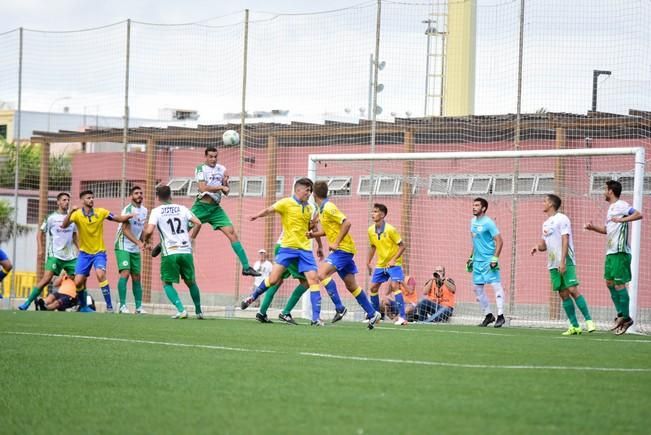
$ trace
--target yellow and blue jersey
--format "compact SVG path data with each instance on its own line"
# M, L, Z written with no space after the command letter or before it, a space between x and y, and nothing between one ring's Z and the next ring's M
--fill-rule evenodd
M346 217L338 208L338 207L327 199L321 203L319 208L320 220L323 229L329 244L332 245L336 240L339 235L343 223L346 219ZM356 254L356 249L355 244L349 232L339 244L339 250L353 254Z
M107 210L103 208L93 208L87 216L84 212L82 207L72 213L69 221L75 223L77 229L80 247L81 251L90 254L106 251L103 239L103 223L105 219L112 217L112 214Z
M401 237L396 228L384 221L383 226L377 229L375 225L371 225L368 229L369 243L375 247L377 252L377 259L376 268L387 268L389 262L399 250L399 245L402 241ZM402 266L402 257L399 257L394 264L397 266Z
M312 247L311 243L306 234L309 229L311 219L314 212L314 207L308 203L303 203L294 197L286 197L273 204L272 208L281 215L281 222L283 231L281 243L281 247L311 251Z

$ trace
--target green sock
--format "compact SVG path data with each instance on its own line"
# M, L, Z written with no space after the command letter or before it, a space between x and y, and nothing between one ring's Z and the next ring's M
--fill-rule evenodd
M619 296L614 286L608 286L609 291L611 296L611 300L612 300L615 306L618 316L620 312L621 313L620 307Z
M128 278L126 278L121 276L118 280L118 285L117 283L119 299L119 304L122 305L126 304L126 300L127 286Z
M260 308L259 312L264 315L266 314L268 309L272 302L275 295L275 294L280 286L280 284L278 284L271 287L265 292L265 296L260 306Z
M240 261L242 265L243 269L250 267L248 259L243 247L240 241L239 241L232 243L231 246L233 250L236 254Z
M164 284L163 288L167 296L170 301L177 309L180 312L184 311L185 309L179 297L177 292L174 288L172 284Z
M568 298L564 300L563 299L562 304L564 309L572 326L574 327L578 327L579 326L574 305L572 298Z
M619 311L623 316L624 318L628 318L630 314L629 311L630 298L626 287L616 290L619 298L620 306Z
M140 308L142 304L142 294L143 296L142 284L140 280L133 280L132 283L132 288L134 296L135 304L135 308Z
M578 307L586 321L591 320L592 320L587 302L583 295L580 295L579 297L575 299L576 306Z
M28 307L41 293L41 290L37 287L33 287L32 290L25 303Z
M298 302L303 294L309 289L301 284L299 284L294 290L291 295L285 307L282 311L283 314L290 314L292 310Z
M201 308L201 304L200 291L196 283L193 283L193 284L189 286L189 291L195 307L195 313L198 314L202 312Z

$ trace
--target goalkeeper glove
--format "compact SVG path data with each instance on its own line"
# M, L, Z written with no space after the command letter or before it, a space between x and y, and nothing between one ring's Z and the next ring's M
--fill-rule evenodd
M466 265L466 271L468 272L472 272L473 268L473 260L472 256L467 260Z
M491 259L490 267L494 270L499 270L499 262L498 264L499 259L497 256L493 256Z

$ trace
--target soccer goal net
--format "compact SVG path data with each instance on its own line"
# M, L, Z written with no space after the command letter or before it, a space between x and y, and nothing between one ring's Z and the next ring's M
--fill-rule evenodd
M404 257L405 287L417 294L408 298L412 302L424 299L423 288L436 269L445 269L445 275L456 283L454 314L449 321L461 324L478 324L484 317L475 296L472 274L466 271L466 262L473 247L470 230L474 199L479 197L488 200L486 215L496 223L504 242L499 259L501 282L505 294L504 313L509 326L564 327L568 321L557 293L553 292L547 264L547 253L530 251L542 237L542 227L547 217L543 203L547 194L556 194L563 200L560 209L571 221L580 291L587 301L591 315L599 329L608 329L617 313L604 279L604 264L606 253L606 235L584 229L586 224L605 225L609 203L604 199L607 180L618 180L622 186L622 199L641 212L643 196L651 191L651 178L644 176L644 148L590 148L506 151L424 152L362 154L312 154L308 160L308 174L312 179L327 181L331 198L352 223L351 232L357 246L356 262L360 271L357 280L367 289L372 281L366 267L369 250L368 227L373 224L370 218L374 203L384 204L389 209L385 220L397 228L406 247ZM651 294L643 289L651 289L651 270L647 267L651 246L641 235L641 221L628 223L632 276L629 286L631 316L635 319L638 330L648 330L651 317ZM497 308L493 290L486 285L486 293L495 316ZM386 283L380 290L381 300L391 300ZM340 293L349 297L340 281ZM579 321L584 322L581 312L576 309ZM330 303L324 294L324 309ZM347 306L355 307L353 299Z

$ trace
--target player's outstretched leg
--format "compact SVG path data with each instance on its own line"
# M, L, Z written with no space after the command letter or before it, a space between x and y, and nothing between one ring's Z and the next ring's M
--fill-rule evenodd
M290 296L285 306L279 315L279 319L285 322L290 324L297 325L297 322L292 318L291 312L298 302L303 294L308 290L308 285L306 281L301 281L294 290Z

